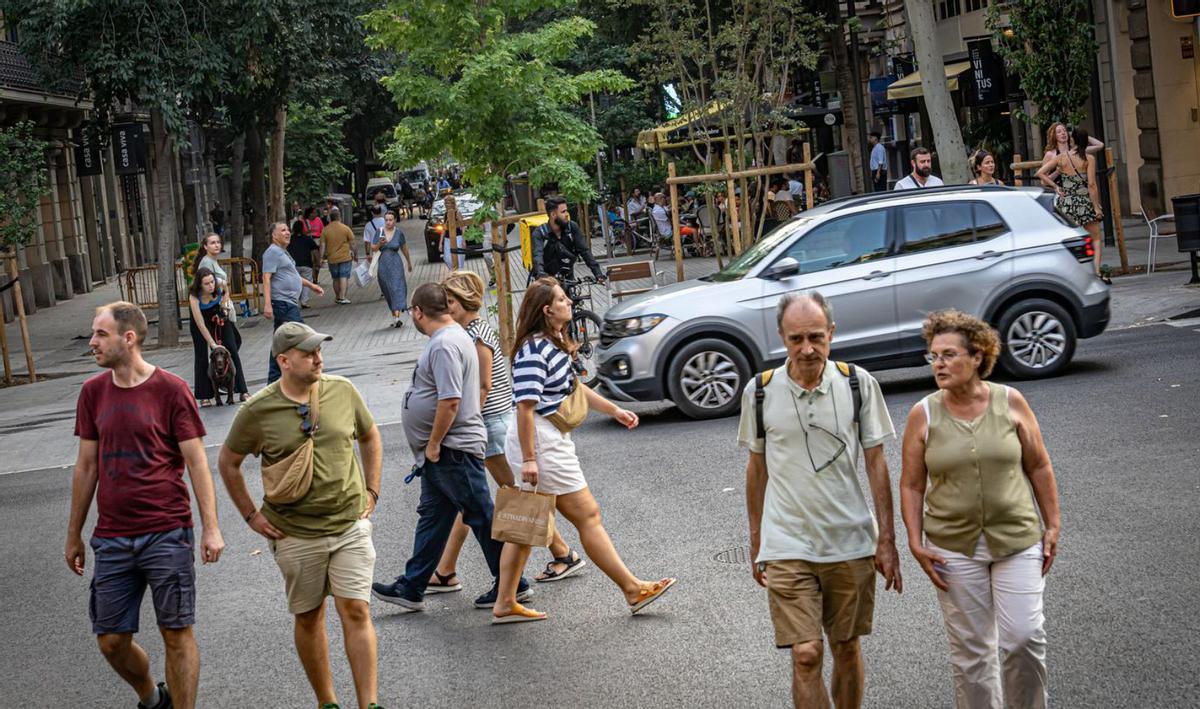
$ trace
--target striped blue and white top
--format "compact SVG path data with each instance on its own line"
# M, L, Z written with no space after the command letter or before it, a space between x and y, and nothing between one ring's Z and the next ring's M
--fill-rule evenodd
M538 335L524 343L515 356L513 370L514 393L516 401L536 401L536 413L542 416L548 416L556 412L559 406L571 391L574 378L569 355L555 346L548 340Z
M513 408L513 386L509 379L506 360L496 333L485 319L477 318L467 326L466 330L476 343L481 342L492 351L491 378L492 385L482 409L482 416L486 418L508 414Z

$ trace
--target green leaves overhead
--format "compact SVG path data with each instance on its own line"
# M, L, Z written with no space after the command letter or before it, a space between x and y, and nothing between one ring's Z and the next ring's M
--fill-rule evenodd
M347 108L333 106L328 98L315 103L292 102L288 108L287 139L285 145L285 181L288 196L302 204L316 204L345 172L352 157L342 144L342 126L346 118Z
M614 92L629 89L633 83L616 71L604 69L571 74L561 66L595 30L595 24L585 18L552 12L571 6L562 0L501 0L473 3L448 3L441 0L391 0L384 8L366 15L370 46L394 51L400 59L398 69L382 81L401 109L414 114L401 120L389 158L399 163L452 155L460 164L486 204L495 204L503 195L504 175L528 171L534 184L557 182L561 191L573 199L592 197L594 191L580 164L592 160L601 141L594 128L573 113L590 92ZM526 31L514 31L513 24L541 11L555 18Z
M993 4L988 10L988 27L993 31L1000 54L1012 72L1019 76L1020 84L1028 99L1037 105L1037 115L1031 118L1018 108L1017 115L1024 119L1033 119L1044 125L1058 120L1071 125L1079 123L1087 115L1086 104L1091 94L1091 78L1098 49L1088 17L1087 0L1012 0L1004 4Z

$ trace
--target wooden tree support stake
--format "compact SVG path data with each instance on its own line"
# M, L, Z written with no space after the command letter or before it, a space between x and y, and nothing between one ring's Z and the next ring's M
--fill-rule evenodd
M17 315L26 361L30 384L36 381L36 375L23 298L22 288L19 277L15 252L2 256L6 261L6 270L13 285L11 289L14 308ZM5 358L6 382L10 382L9 373L9 363L7 357L7 347L5 347ZM1 330L4 323L0 323Z

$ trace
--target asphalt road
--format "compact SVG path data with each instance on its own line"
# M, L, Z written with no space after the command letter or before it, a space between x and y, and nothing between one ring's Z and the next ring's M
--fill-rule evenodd
M533 606L551 613L549 622L494 628L469 602L490 584L478 550L470 540L458 569L468 588L462 593L431 597L427 613L401 616L384 604L372 605L380 640L381 695L385 706L506 707L539 703L557 706L789 707L789 656L773 647L765 595L739 559L747 539L742 488L745 453L734 447L736 420L687 422L672 408L642 407L643 426L631 433L606 420L592 419L576 435L585 470L617 547L633 571L646 577L679 576L679 586L642 616L630 618L616 589L593 567L564 582L537 587ZM1017 383L1039 416L1056 467L1064 514L1061 552L1046 589L1051 699L1057 707L1192 707L1200 705L1197 580L1200 557L1200 430L1196 403L1200 342L1197 330L1158 325L1109 333L1081 344L1070 374L1052 380ZM61 558L69 492L69 471L52 470L0 476L0 628L0 706L133 707L132 694L99 656L87 620L87 580L71 575ZM227 551L220 564L199 569L198 633L202 659L200 707L307 707L313 699L295 656L280 578L264 542L242 524L218 485ZM902 547L906 588L903 595L878 591L874 634L864 640L868 676L865 705L873 707L944 707L952 704L947 645L933 589ZM411 547L418 490L401 482L412 461L397 425L385 426L385 482L376 521L377 578L398 574ZM934 387L924 369L880 374L898 430L912 404ZM329 627L336 684L344 702L354 696L336 622ZM148 602L140 634L160 678L163 653ZM888 449L894 485L899 476L899 445Z

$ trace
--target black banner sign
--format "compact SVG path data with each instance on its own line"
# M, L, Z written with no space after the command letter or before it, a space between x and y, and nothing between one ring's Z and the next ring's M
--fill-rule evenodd
M112 148L114 160L114 167L116 174L123 175L141 174L145 172L146 162L146 153L143 134L143 124L137 123L115 124L112 128Z
M964 89L964 95L967 105L976 106L985 106L1004 103L1006 97L1004 77L1005 71L1003 61L994 51L989 37L967 42L970 69L960 80L960 88Z
M100 147L97 143L90 125L84 123L76 131L77 144L74 149L76 169L78 176L96 176L102 174L101 154Z

